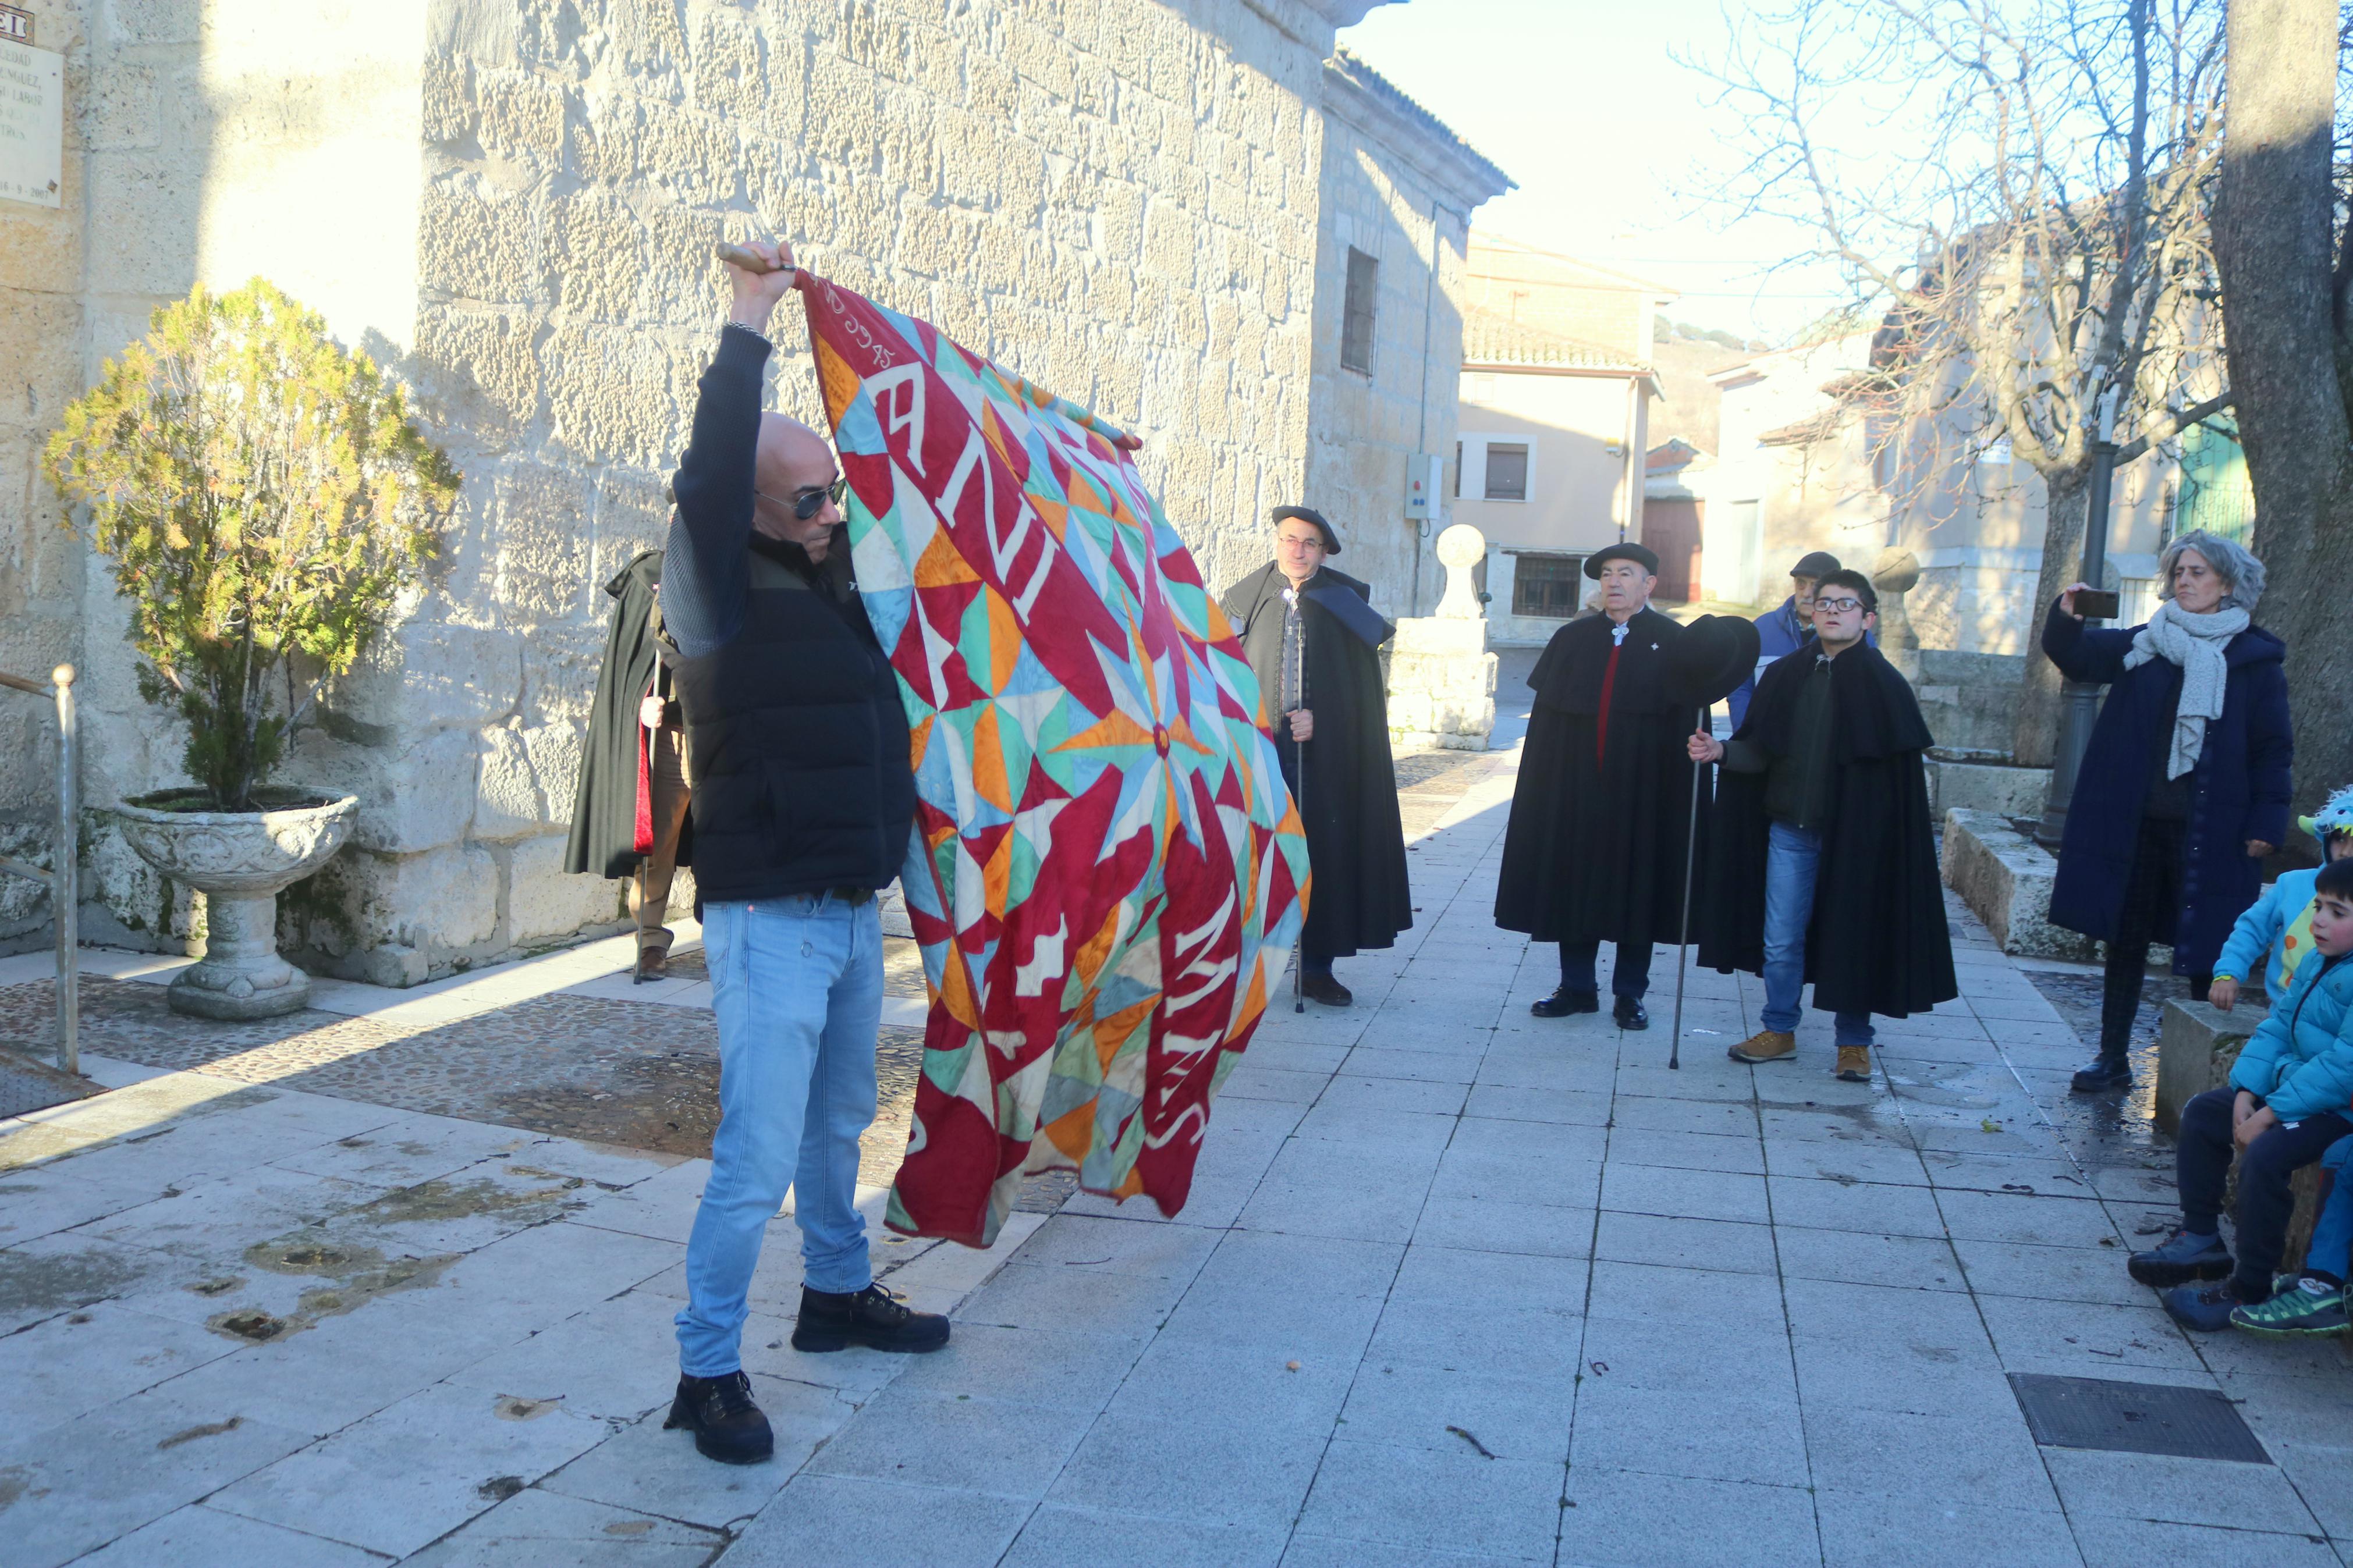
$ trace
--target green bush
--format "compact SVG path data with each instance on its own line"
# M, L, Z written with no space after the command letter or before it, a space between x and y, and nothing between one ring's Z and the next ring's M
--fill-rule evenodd
M233 293L216 297L202 288L152 315L150 334L105 365L98 384L69 406L44 455L47 475L65 499L87 504L94 545L110 559L118 592L129 602L142 696L179 712L189 729L184 765L216 810L246 811L328 679L347 672L438 545L438 522L454 501L461 477L409 421L401 392L366 355L346 352L328 335L322 319L258 278Z

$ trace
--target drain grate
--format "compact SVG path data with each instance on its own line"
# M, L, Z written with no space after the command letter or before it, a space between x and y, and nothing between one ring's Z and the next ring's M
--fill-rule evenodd
M2011 1373L2009 1380L2037 1444L2050 1447L2116 1451L2269 1465L2270 1458L2234 1405L2217 1390L2074 1377Z

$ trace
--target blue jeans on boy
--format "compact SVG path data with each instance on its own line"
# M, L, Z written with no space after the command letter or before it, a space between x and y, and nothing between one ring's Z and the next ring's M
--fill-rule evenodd
M2340 1283L2348 1283L2348 1261L2353 1261L2353 1136L2337 1140L2324 1153L2320 1163L2330 1182L2328 1194L2316 1222L2306 1250L2306 1265L2307 1271L2316 1269L2333 1277Z
M720 1038L720 1124L713 1141L712 1165L687 1245L688 1305L675 1318L684 1373L711 1378L737 1371L748 1293L768 1224L778 1213L788 1188L795 1193L807 1287L828 1293L857 1293L872 1282L863 1219L854 1205L861 1136L877 1110L875 1049L884 984L878 904L872 898L853 905L829 893L707 906L703 931Z
M1769 823L1762 976L1767 996L1760 1019L1767 1029L1793 1033L1799 1020L1805 973L1805 944L1814 902L1821 843L1820 834L1776 820ZM1868 1012L1839 1012L1834 1016L1835 1041L1839 1046L1871 1046L1875 1037Z

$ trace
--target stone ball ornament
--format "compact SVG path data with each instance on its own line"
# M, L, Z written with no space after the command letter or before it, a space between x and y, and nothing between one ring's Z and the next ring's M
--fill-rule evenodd
M238 813L171 809L174 802L196 796L198 791L171 790L126 801L113 809L126 843L161 874L206 896L206 949L205 956L173 980L166 997L173 1011L216 1019L243 1020L277 1016L304 1006L310 995L309 976L282 959L276 947L276 898L279 891L317 870L343 846L352 832L358 799L297 790L257 790L257 797L271 802L259 811Z
M1487 544L1482 531L1468 523L1457 522L1441 531L1435 542L1435 554L1447 572L1446 587L1434 614L1440 617L1475 619L1484 616L1472 574L1486 555Z

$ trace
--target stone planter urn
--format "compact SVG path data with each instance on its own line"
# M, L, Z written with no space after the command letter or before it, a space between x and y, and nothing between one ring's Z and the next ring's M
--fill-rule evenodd
M264 808L245 814L171 808L179 802L202 799L200 791L171 790L134 798L115 808L124 837L137 853L162 874L206 894L208 932L206 956L176 977L168 988L168 1005L180 1014L233 1021L271 1016L300 1009L309 1000L310 977L278 954L275 899L280 890L320 868L348 838L358 801L297 788L255 791Z

